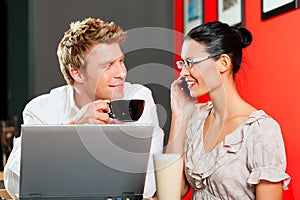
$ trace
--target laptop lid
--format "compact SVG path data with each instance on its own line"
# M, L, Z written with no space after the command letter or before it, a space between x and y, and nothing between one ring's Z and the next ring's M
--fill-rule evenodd
M113 200L126 199L126 195L130 199L138 199L137 196L142 197L149 156L153 127L152 125L123 124L119 125L22 125L21 165L19 199L30 199L34 198L41 199L98 199Z

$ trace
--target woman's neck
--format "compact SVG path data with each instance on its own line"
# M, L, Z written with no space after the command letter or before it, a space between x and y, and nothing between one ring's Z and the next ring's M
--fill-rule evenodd
M223 84L210 93L210 97L213 104L213 110L211 114L213 114L215 119L222 120L241 114L242 111L247 103L241 98L236 88L234 81L230 79L226 81L223 81Z

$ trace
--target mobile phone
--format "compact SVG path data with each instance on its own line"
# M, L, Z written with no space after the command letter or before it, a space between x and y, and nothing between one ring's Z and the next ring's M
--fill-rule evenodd
M181 86L186 94L189 96L190 96L190 91L188 87L188 85L185 79L186 78L181 78L182 82L181 81Z

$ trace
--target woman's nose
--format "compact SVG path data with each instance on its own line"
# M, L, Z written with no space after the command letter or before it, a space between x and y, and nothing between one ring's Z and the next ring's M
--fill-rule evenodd
M180 72L181 77L182 76L186 76L190 74L189 69L188 71L187 67L183 67Z

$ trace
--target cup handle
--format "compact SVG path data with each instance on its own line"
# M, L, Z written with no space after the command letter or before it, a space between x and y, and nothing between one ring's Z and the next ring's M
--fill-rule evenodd
M109 104L109 110L108 114L110 118L115 119L115 115L112 111L112 107L110 103Z

